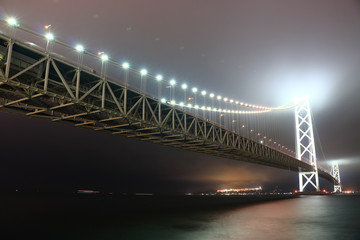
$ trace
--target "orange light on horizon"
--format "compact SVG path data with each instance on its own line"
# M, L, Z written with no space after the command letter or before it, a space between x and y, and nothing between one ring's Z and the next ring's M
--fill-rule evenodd
M233 188L227 189L222 189L216 191L219 193L223 193L234 192L238 192L253 191L261 191L262 189L262 188L260 185L259 187L251 188L241 188L231 189Z

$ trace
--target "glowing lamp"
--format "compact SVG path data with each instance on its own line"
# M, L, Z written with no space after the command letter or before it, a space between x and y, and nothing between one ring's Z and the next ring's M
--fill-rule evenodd
M155 77L157 81L162 81L163 80L163 76L159 74L160 75L158 75Z
M84 52L85 49L84 49L83 45L78 44L78 45L75 46L75 50L78 52Z
M101 57L100 57L103 62L108 60L109 59L108 55L104 54L102 54Z
M148 74L146 73L148 73L146 69L141 69L140 72L141 76L144 76Z
M13 17L10 17L6 19L7 24L14 27L18 27L20 25L16 22L18 21Z
M123 62L125 63L122 63L122 68L124 69L128 69L130 66L131 65L127 62Z
M50 33L47 33L45 36L46 39L50 41L54 40L54 35Z

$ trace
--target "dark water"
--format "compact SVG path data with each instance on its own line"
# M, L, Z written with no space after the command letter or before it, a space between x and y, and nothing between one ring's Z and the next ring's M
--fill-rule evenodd
M180 239L210 240L215 239L317 239L329 240L334 239L360 239L360 196L313 196L228 207L216 207L210 209L194 210L185 209L177 211L165 212L154 211L146 214L136 213L123 213L120 206L116 206L117 199L105 200L100 197L88 199L58 198L46 196L38 197L20 196L1 196L0 219L2 237L0 239L27 239L33 236L44 239Z

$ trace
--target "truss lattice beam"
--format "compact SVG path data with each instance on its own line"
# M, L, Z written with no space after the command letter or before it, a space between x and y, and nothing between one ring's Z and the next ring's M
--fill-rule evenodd
M191 114L178 107L162 102L158 99L148 96L118 81L113 81L48 53L36 50L19 41L12 40L13 44L7 48L9 55L7 67L0 67L0 76L1 82L6 84L0 86L0 97L6 100L3 108L16 110L27 115L31 115L56 121L65 121L75 126L104 131L117 135L124 136L189 150L239 160L296 171L300 168L304 171L314 171L314 165L300 161L291 156L253 141L206 120ZM328 179L334 179L331 175L319 170L320 175ZM0 35L0 41L9 41L9 38ZM309 120L304 117L301 121L305 124ZM305 146L306 152L312 148ZM30 91L32 96L28 98Z

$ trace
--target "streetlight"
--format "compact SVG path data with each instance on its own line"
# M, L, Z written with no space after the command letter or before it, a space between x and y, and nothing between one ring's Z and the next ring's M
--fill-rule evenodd
M235 113L234 109L234 105L233 104L234 100L232 99L229 100L229 101L231 104L231 111L232 115L231 113L231 118L234 119L234 113ZM236 114L235 116L237 116Z
M127 86L129 78L129 72L130 64L127 62L123 62L122 65L121 65L124 70L125 80L126 86Z
M45 38L49 41L55 40L54 39L54 35L51 33L47 33L46 35L45 33Z
M193 86L192 91L194 94L194 102L196 105L196 94L198 91L198 90L195 86L194 88ZM197 110L195 110L195 113L197 113Z
M148 72L147 71L146 69L141 69L140 72L141 76L146 76Z
M84 46L80 44L79 44L75 46L75 50L80 53L84 52L85 50Z
M204 89L202 92L201 90L201 94L203 97L203 104L206 105L206 95L207 93ZM205 120L205 111L203 111L203 116Z
M156 76L156 80L159 82L163 80L163 76L159 74L159 75Z
M51 24L47 25L45 25L44 28L47 32L45 35L46 40L47 40L46 50L47 52L49 47L50 41L54 40L54 36L51 32L50 30L51 28Z
M219 95L217 97L218 103L218 107L220 110L221 106L221 101L219 101L223 98ZM219 116L220 124L221 126L221 119ZM216 123L216 119L215 117L215 121ZM217 116L216 114L215 116Z
M127 69L129 69L130 65L128 62L124 62L123 64L122 62L122 68L126 70Z
M225 115L222 113L220 113L219 117L220 127L221 125L222 121L222 117ZM220 112L221 112L221 111L220 110Z
M144 88L146 88L146 76L148 73L148 71L147 70L143 68L143 69L140 70L141 81L140 86L140 91L143 92L144 92ZM143 84L143 80L144 82L144 87Z
M14 17L10 17L6 19L7 24L10 26L15 27L19 27L19 25L17 21Z
M105 63L109 60L109 56L103 52L98 52L98 56L100 56L101 62L101 75L103 78L106 74L107 68L107 64Z
M173 89L172 87L174 87L176 83L175 79L172 79L168 82L170 83L170 99L172 99L174 94L172 93Z
M51 33L49 32L45 34L45 37L47 41L46 50L47 52L49 49L50 41L54 40L54 35Z
M163 80L163 76L159 74L155 77L156 79L156 80L158 83L158 98L162 97L161 96L161 89L162 85L161 82Z
M16 29L16 28L20 26L17 21L16 18L12 17L10 17L5 20L8 25L9 25L10 29L10 36L11 38L15 37Z
M228 122L227 119L228 121L227 116L229 115L224 115L224 124L225 128L229 128L226 126ZM226 96L224 99L223 97L223 101L225 102L225 108L228 109L228 103L227 105L228 99Z
M74 47L75 49L78 54L78 59L77 64L78 62L78 66L79 68L82 63L83 55L83 54L85 50L84 46L80 44L78 44Z
M186 90L188 87L189 86L185 83L184 82L181 86L181 87L184 91L184 101L186 104Z
M214 93L210 93L209 95L211 99L211 108L215 107L214 106L214 100L215 94ZM212 117L213 113L210 111L209 115L210 113L210 121L212 121Z
M104 62L105 62L109 60L109 59L108 55L104 54L103 53L100 57L103 63Z

